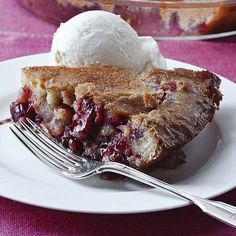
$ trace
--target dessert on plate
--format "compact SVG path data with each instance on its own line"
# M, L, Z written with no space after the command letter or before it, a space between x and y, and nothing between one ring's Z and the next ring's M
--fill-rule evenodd
M10 105L10 110L13 121L16 122L20 119L30 118L45 129L49 135L56 139L76 154L102 161L116 161L130 166L137 169L144 170L159 164L173 168L183 162L184 155L180 148L198 134L213 117L218 108L222 96L219 90L220 80L216 75L207 71L196 72L184 69L166 70L166 62L159 50L157 43L150 37L139 37L129 24L114 14L102 11L92 11L80 14L71 19L60 27L55 33L50 54L50 66L26 67L22 69L22 87L18 99Z
M195 72L190 70L180 69L170 70L154 69L149 72L138 73L127 69L100 65L77 68L72 68L52 66L23 68L22 73L23 88L17 101L12 103L10 110L12 117L15 122L22 118L28 117L44 127L50 135L54 137L66 147L81 155L98 160L107 161L115 161L123 163L138 169L144 170L167 158L171 157L172 153L178 153L178 149L197 135L213 117L214 113L218 108L221 97L219 90L220 78L207 71Z

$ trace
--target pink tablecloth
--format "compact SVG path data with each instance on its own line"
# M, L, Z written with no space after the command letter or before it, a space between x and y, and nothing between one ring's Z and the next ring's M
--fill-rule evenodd
M200 210L193 206L161 212L129 215L107 215L85 214L64 212L40 208L31 206L5 199L0 197L0 235L63 235L171 235L236 235L236 231L232 228L203 214ZM0 60L4 60L20 56L49 51L52 35L55 30L55 26L47 23L33 16L28 12L20 7L15 0L0 0ZM160 48L165 56L171 58L194 64L209 69L230 79L236 82L236 37L212 41L192 42L160 42ZM216 199L236 205L236 190L232 190Z

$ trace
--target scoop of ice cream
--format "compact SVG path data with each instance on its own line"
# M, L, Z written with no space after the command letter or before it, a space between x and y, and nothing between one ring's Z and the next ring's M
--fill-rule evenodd
M152 37L148 36L146 37L139 37L142 47L142 56L145 62L145 64L143 70L144 71L148 71L152 69L157 67L158 68L166 69L167 67L165 58L164 58L159 49L159 47L157 43Z
M139 37L134 29L126 22L116 15L105 11L88 11L74 17L59 27L54 36L50 56L50 61L52 65L61 65L75 67L85 66L95 64L111 65L130 69L139 72L155 67L160 67L165 68L164 58L161 55L157 43L150 37Z

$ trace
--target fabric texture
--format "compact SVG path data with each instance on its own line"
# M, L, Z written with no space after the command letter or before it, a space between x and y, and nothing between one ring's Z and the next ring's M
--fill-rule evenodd
M20 203L0 197L0 236L17 235L32 235L36 236L55 235L145 235L192 235L211 236L225 235L230 236L236 235L236 230L204 214L196 206L189 206L173 210L158 212L138 214L120 215L107 215L74 213L45 209ZM45 52L49 51L53 34L57 26L48 23L34 16L29 12L22 8L16 0L0 0L0 7L1 11L0 18L0 59L1 61L21 56ZM231 38L208 41L165 41L159 42L160 48L165 57L182 61L202 67L224 76L232 81L236 82L236 36ZM236 190L232 190L214 199L236 205Z

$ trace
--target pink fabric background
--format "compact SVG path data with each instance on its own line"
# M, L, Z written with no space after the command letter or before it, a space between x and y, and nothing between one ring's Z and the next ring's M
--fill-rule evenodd
M236 235L236 230L203 214L200 210L193 206L167 211L141 214L119 215L104 215L73 213L39 208L16 202L0 197L0 236L15 235L98 235L189 235L228 235L226 236ZM55 31L56 27L33 16L28 12L20 7L16 0L0 0L0 61L21 56L49 51L53 32ZM166 57L179 60L206 68L224 76L235 82L236 82L236 37L232 37L227 39L221 39L212 41L184 42L160 42L159 44L163 53ZM216 199L236 205L236 189L229 192L216 198Z

